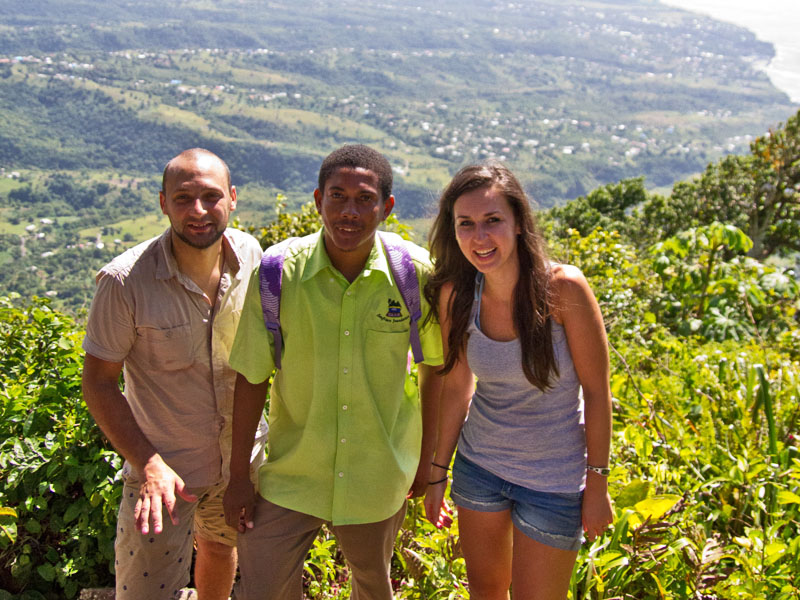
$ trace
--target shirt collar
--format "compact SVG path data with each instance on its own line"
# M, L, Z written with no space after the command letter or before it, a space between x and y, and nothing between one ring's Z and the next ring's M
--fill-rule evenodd
M324 227L316 233L317 239L311 254L304 268L302 278L304 281L313 277L326 268L336 271L325 249L324 240ZM376 233L371 251L359 277L367 277L374 273L383 274L391 284L392 280L388 262L385 255L385 251L379 241Z
M171 227L159 236L158 243L159 248L158 259L156 269L156 279L168 279L177 276L180 272L178 265L172 250L172 242ZM242 262L242 258L237 247L233 243L227 228L222 237L223 258L225 266L225 270L236 276L238 276Z

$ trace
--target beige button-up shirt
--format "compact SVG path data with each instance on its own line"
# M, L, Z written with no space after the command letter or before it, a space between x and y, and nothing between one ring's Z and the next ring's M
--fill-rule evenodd
M232 428L233 395L236 375L228 361L250 276L263 254L257 241L246 233L228 228L223 237L223 272L212 307L198 286L179 270L172 252L170 230L125 252L101 269L97 277L97 290L91 306L83 347L86 352L105 361L124 363L125 395L138 425L166 462L181 476L188 487L207 486L228 478ZM261 418L252 455L252 468L263 462L267 423Z

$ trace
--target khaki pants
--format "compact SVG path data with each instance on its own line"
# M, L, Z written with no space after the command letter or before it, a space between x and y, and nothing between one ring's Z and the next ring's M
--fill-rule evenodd
M180 590L189 584L194 535L231 546L236 544L236 531L225 524L222 507L222 497L227 486L221 482L213 486L190 489L198 498L197 502L189 503L177 496L175 508L179 518L178 526L173 525L166 510L163 511L163 528L162 533L142 535L136 528L133 515L136 502L139 496L139 482L133 475L123 474L124 482L123 493L118 518L115 548L116 600L168 600L180 596Z
M318 518L275 505L259 496L255 507L254 528L238 536L237 543L241 578L234 588L234 600L302 600L302 573L306 556L323 524L327 525L334 534L351 570L352 580L352 600L391 600L393 596L389 573L395 538L402 524L406 509L405 503L395 515L376 523L334 526Z

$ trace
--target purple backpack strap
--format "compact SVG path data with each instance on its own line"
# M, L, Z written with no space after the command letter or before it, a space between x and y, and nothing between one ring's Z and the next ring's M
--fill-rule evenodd
M410 316L410 341L415 364L424 361L419 331L419 321L421 317L421 307L419 283L412 258L402 239L397 235L379 231L379 236L387 253L389 265L394 278Z
M285 254L291 244L299 238L290 237L266 249L263 253L259 270L259 282L261 303L265 326L273 335L275 353L274 364L277 369L281 369L282 339L282 334L280 326L280 302L283 266Z

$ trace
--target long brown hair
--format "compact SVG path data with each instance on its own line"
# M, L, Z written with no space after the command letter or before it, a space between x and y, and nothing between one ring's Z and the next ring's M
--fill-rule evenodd
M551 377L559 375L552 346L550 310L551 297L549 284L550 270L544 241L536 225L536 220L527 197L520 183L507 167L497 161L463 167L453 178L442 194L439 203L439 212L432 227L429 244L434 270L423 292L438 318L438 300L443 285L449 282L453 284L453 291L447 303L451 326L448 337L448 350L442 373L447 373L453 368L461 350L465 348L474 292L476 269L464 256L459 247L455 236L454 207L456 200L464 194L482 188L491 187L500 191L509 203L520 231L517 237L517 252L519 259L519 278L514 289L513 322L521 347L523 373L531 384L544 391L551 386Z

